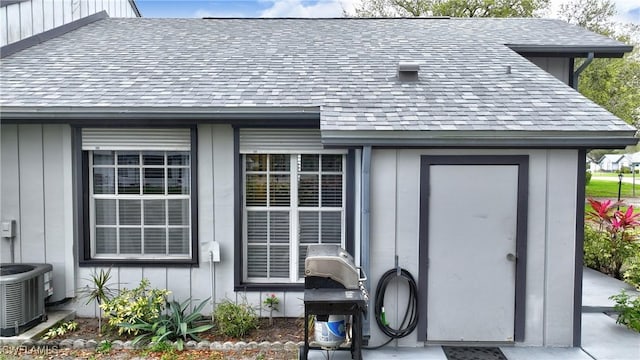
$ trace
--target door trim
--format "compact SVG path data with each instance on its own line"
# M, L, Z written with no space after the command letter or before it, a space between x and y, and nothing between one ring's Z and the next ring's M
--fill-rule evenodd
M419 235L419 259L427 259L419 262L418 308L427 310L428 304L428 289L429 229L429 217L430 165L513 165L518 166L516 233L516 256L515 289L514 342L524 342L525 330L526 271L527 249L527 235L529 172L529 155L422 155L421 159L420 178L420 212ZM427 318L426 313L420 319L418 326L418 341L427 341Z

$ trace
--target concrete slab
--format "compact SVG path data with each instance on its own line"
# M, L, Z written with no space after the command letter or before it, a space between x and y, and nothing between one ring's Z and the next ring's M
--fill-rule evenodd
M612 295L618 294L623 288L630 294L640 295L633 287L619 280L613 278L591 269L585 267L583 275L583 312L590 312L601 313L605 311L611 311L614 305L614 301L607 299Z
M363 359L370 360L386 360L390 359L417 360L448 360L440 346L426 346L424 347L415 348L403 347L387 347L376 350L363 350ZM330 352L314 350L309 352L308 360L351 360L351 354L347 351L330 351Z
M580 348L555 348L533 347L500 347L501 350L508 360L594 360Z
M579 348L554 348L532 347L501 347L502 352L506 356L508 360L593 360L593 358ZM375 350L367 350L363 351L363 358L367 360L386 360L390 359L425 360L447 360L441 346L426 346L419 348L413 348L391 347ZM310 351L308 358L310 360L347 360L351 359L350 353L345 351L328 351Z
M50 328L60 322L63 322L71 320L75 318L75 311L71 310L56 310L47 312L47 321L39 324L32 328L16 336L8 337L0 337L0 344L5 345L19 345L28 340L36 340Z
M602 313L583 313L582 318L582 349L593 358L599 360L636 360L640 359L640 334L632 331L623 326L616 324L614 319Z

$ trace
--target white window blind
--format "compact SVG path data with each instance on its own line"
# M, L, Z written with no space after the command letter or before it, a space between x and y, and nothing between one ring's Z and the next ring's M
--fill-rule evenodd
M90 202L91 242L92 256L96 258L156 259L163 258L181 259L191 257L191 166L190 151L124 151L96 150L89 152L90 186Z
M345 157L341 154L323 154L248 154L243 156L244 182L244 243L246 254L245 280L256 282L296 282L302 279L307 248L309 244L328 243L344 245L345 185L344 167Z
M132 128L82 128L82 150L154 150L177 151L190 151L191 141L190 129L186 128L156 128L152 129Z
M288 154L295 153L316 153L323 150L319 129L258 129L244 128L239 131L240 153Z

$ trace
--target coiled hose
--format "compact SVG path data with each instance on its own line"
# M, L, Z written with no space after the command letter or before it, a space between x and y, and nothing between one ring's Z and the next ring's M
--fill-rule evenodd
M364 349L378 349L388 344L395 339L399 339L408 335L414 331L418 323L417 290L417 285L411 273L404 269L399 270L394 268L383 274L376 288L374 309L375 319L380 329L385 335L389 337L388 341L381 345L373 347L367 347ZM397 329L393 328L386 322L384 310L384 300L387 287L392 281L399 278L407 280L409 287L409 292L408 301L404 317L400 325Z

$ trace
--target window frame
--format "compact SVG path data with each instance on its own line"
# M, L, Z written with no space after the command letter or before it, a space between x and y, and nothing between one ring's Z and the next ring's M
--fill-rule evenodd
M169 186L169 169L191 169L191 161L189 157L189 165L181 165L177 166L168 164L168 153L177 152L172 150L154 151L126 150L116 150L114 154L114 164L110 165L94 164L91 154L95 151L89 151L89 162L88 166L90 170L89 183L89 190L90 194L89 209L90 248L92 258L109 260L118 259L131 259L138 260L147 259L156 260L171 259L182 260L189 259L193 250L191 242L188 243L189 250L187 254L181 255L144 254L145 242L145 229L157 228L165 230L191 228L191 213L189 213L189 220L187 225L169 225L168 208L165 203L165 225L149 225L144 223L145 201L150 200L161 200L165 202L172 200L188 200L190 209L191 196L191 190L186 194L169 194L167 190ZM98 227L121 229L125 228L140 229L141 239L141 254L118 254L121 245L121 240L116 240L116 254L97 254L96 231ZM140 225L123 225L119 223L119 213L117 205L115 211L116 225L96 225L96 200L134 200L140 202ZM119 194L118 187L119 169L134 169L139 172L140 188L144 190L144 169L163 169L164 176L163 187L167 194L144 194L144 192L135 194ZM114 194L96 194L94 191L92 171L101 168L114 169ZM143 160L144 154L150 152L163 153L163 165L144 165ZM139 159L137 165L119 164L117 158L119 154L124 152L137 154ZM169 245L167 235L165 232L165 239L168 251Z
M295 152L283 154L279 153L259 153L269 156L265 171L246 171L246 156L251 154L241 154L242 174L242 193L246 195L247 175L258 174L265 174L267 183L266 194L268 200L270 196L269 179L270 175L288 175L290 183L289 192L289 206L272 206L268 205L262 206L247 206L245 196L242 200L242 239L243 253L248 254L249 243L248 238L248 227L246 214L251 211L262 211L268 214L272 211L289 212L289 241L287 245L289 250L289 279L269 276L269 265L267 265L267 277L249 277L248 270L248 261L243 261L243 282L259 284L303 284L304 278L298 274L300 249L301 244L298 230L300 225L299 216L300 212L317 212L320 217L322 212L336 212L339 208L341 227L340 243L341 247L346 247L347 179L347 157L344 151L330 151L306 152ZM342 176L341 189L341 207L322 206L322 175L338 175ZM301 175L310 175L318 175L318 206L299 206L298 178ZM307 171L298 169L298 158L302 155L319 155L318 171ZM341 171L322 171L322 155L341 155ZM285 155L289 157L289 171L271 170L269 160L271 155ZM319 225L317 236L321 236L322 230ZM272 245L267 241L267 249ZM279 247L284 245L275 245Z
M77 230L79 261L79 266L98 266L102 265L117 266L138 266L161 267L169 266L178 267L197 267L199 262L198 239L198 204L197 171L198 164L197 157L197 131L195 126L189 126L190 134L190 148L189 152L190 158L189 168L190 182L189 196L190 202L190 228L191 240L189 244L190 254L186 256L157 255L142 257L133 254L121 255L117 257L107 256L96 256L95 247L93 215L92 192L90 187L92 183L90 151L82 150L82 129L89 126L76 126L72 130L74 174L76 194L75 209L77 222L76 226ZM165 126L169 128L186 128L182 126ZM157 151L172 152L171 148ZM133 149L129 149L139 153L145 150ZM166 195L160 195L164 200L168 199ZM127 128L127 126L122 126L118 128ZM169 167L165 163L164 168Z
M243 243L244 241L243 230L244 216L243 212L244 192L243 165L243 154L240 150L240 132L242 126L234 127L234 184L236 184L234 194L234 284L234 291L300 291L304 289L304 282L289 283L259 282L249 282L245 280L244 272L246 260L246 254ZM328 153L340 153L345 155L346 165L343 172L346 183L343 192L345 194L344 225L345 240L344 244L346 251L355 256L355 202L359 196L355 193L356 165L356 150L352 148L344 149L324 150ZM321 153L323 151L301 151L287 150L279 153L294 153L298 154ZM263 153L278 153L275 151L266 151ZM273 130L273 127L267 128ZM282 128L285 130L290 128Z

